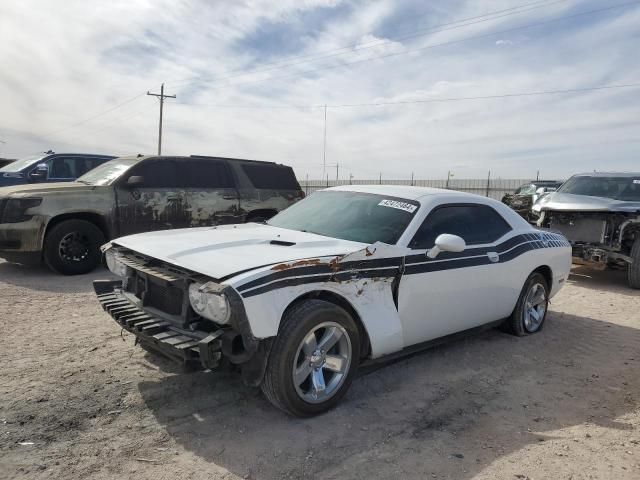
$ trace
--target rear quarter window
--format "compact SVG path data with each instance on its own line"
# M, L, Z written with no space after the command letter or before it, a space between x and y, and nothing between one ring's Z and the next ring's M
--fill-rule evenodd
M255 187L261 189L288 190L300 190L300 187L296 179L292 167L278 165L250 164L242 164L241 168Z

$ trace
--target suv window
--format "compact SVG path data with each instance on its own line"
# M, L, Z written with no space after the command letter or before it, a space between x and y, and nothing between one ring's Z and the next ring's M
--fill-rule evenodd
M75 158L65 157L53 157L45 162L49 168L48 179L69 179L76 178L76 165Z
M256 188L263 189L292 190L301 190L292 168L280 165L259 164L243 163L242 169Z
M235 188L235 184L228 167L224 162L207 160L189 160L178 163L179 169L178 186L188 188L212 189L215 188Z
M95 157L75 157L75 162L76 176L79 177L106 161L106 159L99 158Z
M134 167L126 177L127 179L132 176L142 176L144 179L143 188L173 188L177 187L177 171L175 163L170 160L157 160L153 161L148 161Z
M490 243L495 241L511 230L509 224L494 209L486 205L467 204L463 205L447 205L436 207L427 217L416 233L409 246L415 249L429 249L434 246L436 238L441 234L446 233L460 236L469 245Z

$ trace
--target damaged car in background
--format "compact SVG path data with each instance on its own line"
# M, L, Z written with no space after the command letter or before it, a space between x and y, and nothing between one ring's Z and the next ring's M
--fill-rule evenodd
M533 205L546 194L556 191L562 184L562 182L551 180L536 180L522 185L516 189L514 193L508 193L504 195L501 201L513 209L524 218L529 221L535 220L531 210Z
M622 266L627 268L629 286L640 290L640 173L598 173L575 174L561 186L557 191L546 196L533 206L533 212L539 216L537 225L562 233L571 243L575 262L601 268L608 266Z
M571 264L571 247L563 235L537 230L504 204L484 197L452 191L417 187L381 186L345 186L319 191L285 210L263 224L233 225L146 233L115 239L103 248L110 271L121 278L93 282L99 302L120 327L132 333L144 347L193 368L214 369L229 365L240 372L246 385L260 386L268 400L282 410L296 416L312 416L333 407L346 392L359 367L416 351L460 334L499 325L518 337L537 333L544 325L548 302L566 282Z
M138 156L118 158L102 164L73 182L13 186L0 189L0 258L21 263L44 262L55 271L69 275L86 273L94 269L101 261L100 246L112 238L146 231L236 223L264 221L304 197L291 167L270 162L201 156Z

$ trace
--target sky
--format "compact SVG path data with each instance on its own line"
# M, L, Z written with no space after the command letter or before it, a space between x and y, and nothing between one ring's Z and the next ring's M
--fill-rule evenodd
M4 0L0 9L0 157L17 158L48 150L115 154L157 153L158 99L145 94L157 92L164 81L166 93L178 96L165 102L163 154L199 154L275 161L293 166L299 178L378 179L445 178L449 171L457 178L497 177L506 178L562 178L583 170L640 170L640 86L568 92L596 87L640 84L640 3L627 0L267 0L113 0L109 2L94 0ZM564 93L511 96L515 94L559 91Z

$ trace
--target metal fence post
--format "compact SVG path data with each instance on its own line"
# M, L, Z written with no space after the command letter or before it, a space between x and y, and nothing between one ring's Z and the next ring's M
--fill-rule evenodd
M491 171L489 170L487 178L486 191L486 197L489 197L490 185L490 179Z

